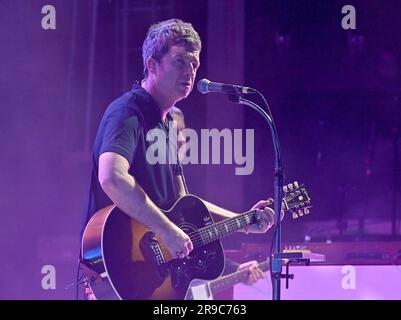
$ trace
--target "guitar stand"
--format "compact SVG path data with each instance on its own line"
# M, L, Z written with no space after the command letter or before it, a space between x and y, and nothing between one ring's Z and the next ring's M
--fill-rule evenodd
M273 255L274 259L281 260L287 260L285 264L286 266L286 274L280 273L273 273L273 279L286 279L286 289L289 289L289 279L293 280L295 276L289 273L290 264L304 264L309 267L311 261L317 261L321 262L325 261L325 256L321 254L310 253L300 252L292 252L288 253L277 253Z

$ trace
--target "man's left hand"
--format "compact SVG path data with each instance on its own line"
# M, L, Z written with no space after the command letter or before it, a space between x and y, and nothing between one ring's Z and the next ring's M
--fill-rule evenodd
M273 199L270 198L266 200L262 200L255 204L251 209L252 210L258 209L262 219L258 223L244 228L244 232L249 233L247 232L256 233L264 233L273 226L274 222L274 210L269 207L267 207L273 203Z

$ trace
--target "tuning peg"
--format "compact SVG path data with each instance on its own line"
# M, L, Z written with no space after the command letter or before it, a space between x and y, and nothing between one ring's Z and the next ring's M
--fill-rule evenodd
M293 184L291 183L289 184L288 185L289 189L292 191L294 188Z
M292 215L293 219L297 219L298 217L297 213L295 212L293 212Z
M284 186L283 189L286 194L288 191L288 187L286 186Z
M301 209L297 211L299 216L301 217L305 214L304 213Z
M305 208L303 209L304 213L305 214L309 214L310 212L309 208Z
M295 181L294 184L295 188L299 188L299 185L297 181Z

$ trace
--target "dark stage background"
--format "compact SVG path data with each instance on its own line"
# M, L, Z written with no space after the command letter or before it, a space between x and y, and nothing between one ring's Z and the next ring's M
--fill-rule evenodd
M400 167L401 84L400 80L401 38L397 35L401 29L401 2L396 0L376 1L265 1L219 0L215 1L63 0L2 0L0 4L0 129L3 137L0 161L1 205L0 243L2 272L0 278L0 299L74 299L74 289L66 291L64 287L75 280L81 218L87 193L90 169L90 148L100 119L107 105L142 77L141 46L150 23L174 17L192 22L204 42L198 79L206 77L214 81L251 86L264 93L270 104L278 127L284 159L285 182L296 180L306 184L313 202L312 213L299 221L284 220L283 239L285 243L302 243L306 241L391 241L399 238ZM235 211L244 212L260 199L273 195L273 151L269 129L255 112L229 103L224 97L213 95L203 96L195 90L190 97L177 105L185 112L187 126L198 131L202 128L255 128L255 170L251 176L234 176L235 165L185 165L186 178L191 192ZM225 249L236 249L244 242L269 243L272 236L270 231L265 235L236 235L224 240ZM41 8L48 4L54 5L57 13L56 30L43 30ZM44 265L53 265L58 273L56 290L44 290L41 285ZM343 30L341 7L351 3L356 9L356 30Z

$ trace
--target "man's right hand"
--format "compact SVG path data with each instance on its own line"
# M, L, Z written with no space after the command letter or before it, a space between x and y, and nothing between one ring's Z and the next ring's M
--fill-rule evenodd
M165 232L160 233L160 237L165 247L166 247L173 258L184 258L189 255L189 254L193 249L193 244L189 236L176 225L172 224L171 228L163 231Z

